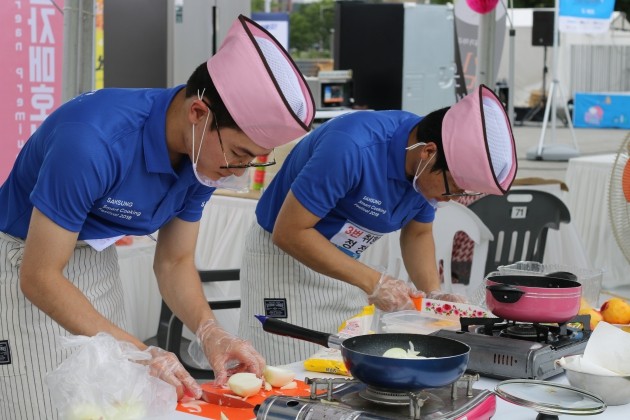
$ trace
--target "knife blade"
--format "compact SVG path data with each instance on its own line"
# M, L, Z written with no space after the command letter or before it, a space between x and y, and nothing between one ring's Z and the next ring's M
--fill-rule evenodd
M234 408L242 408L253 409L254 405L243 400L238 397L227 394L216 393L206 390L202 390L202 400L208 403L217 405L222 406Z

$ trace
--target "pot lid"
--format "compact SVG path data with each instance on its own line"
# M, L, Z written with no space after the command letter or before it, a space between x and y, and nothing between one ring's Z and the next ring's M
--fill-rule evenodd
M502 381L496 386L495 391L498 396L511 403L533 409L538 412L544 414L595 415L603 412L607 407L604 401L596 395L583 390L566 385L545 381L522 379Z

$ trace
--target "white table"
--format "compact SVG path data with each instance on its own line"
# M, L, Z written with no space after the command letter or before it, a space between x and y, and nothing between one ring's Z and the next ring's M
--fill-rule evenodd
M134 237L132 245L121 245L116 247L118 254L120 273L123 288L128 332L144 341L156 334L161 306L161 300L156 279L152 268L155 249L155 242L147 237Z
M245 235L255 217L256 200L214 195L205 207L201 222L195 258L198 269L215 269L240 268L242 253ZM117 246L121 279L123 285L128 331L143 341L156 335L161 307L161 298L152 266L156 243L148 237L134 237L132 245ZM239 284L235 282L225 282L219 285L203 285L208 299L231 299L240 296ZM216 313L217 318L228 331L236 333L238 326L238 310L223 310ZM184 328L184 337L191 339L192 333Z
M536 412L531 409L515 405L505 401L498 397L496 399L497 403L496 412L493 418L500 420L508 419L511 420L531 420L536 418ZM629 404L624 406L614 406L608 407L602 414L585 417L589 419L604 420L626 420L629 418L630 408ZM305 377L334 377L334 375L304 371L301 361L293 364L287 365L288 368L296 372L296 378L301 379ZM500 381L482 377L474 386L475 388L493 390ZM176 412L165 418L176 420L181 420L199 418L182 412ZM565 384L569 384L563 373L551 379L550 381ZM561 415L559 419L566 420L575 419L575 416Z
M619 248L613 235L608 212L608 192L612 168L615 158L615 154L607 154L574 158L569 160L566 175L566 183L569 188L567 202L573 222L585 248L587 256L592 267L604 269L603 285L607 289L615 288L630 284L628 273L630 266Z
M213 269L240 268L245 237L249 228L255 220L255 210L258 200L246 197L219 195L215 194L206 205L201 221L195 257L196 264L199 269ZM121 276L125 290L126 307L130 321L130 331L143 340L156 334L161 302L152 268L154 248L155 244L146 236L135 240L134 245L118 247ZM550 230L544 261L550 263L581 267L588 265L573 223L569 225L562 225L560 232ZM398 231L385 235L362 255L360 261L378 269L387 269L393 275L403 278L408 277L401 258ZM206 295L211 299L231 299L240 296L238 283L225 283L218 285L205 285ZM236 332L238 328L238 310L217 311L219 319L229 331ZM190 338L191 334L185 330L185 337Z

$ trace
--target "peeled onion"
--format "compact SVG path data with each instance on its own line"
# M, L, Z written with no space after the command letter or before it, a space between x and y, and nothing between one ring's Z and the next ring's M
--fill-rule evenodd
M88 420L104 418L104 413L102 409L95 404L85 403L81 403L73 407L68 411L66 415L69 420Z
M275 387L282 387L292 382L295 377L295 373L289 370L273 366L267 365L263 371L263 375L266 381L270 384Z
M408 350L402 349L404 348L394 347L389 349L383 353L383 357L395 358L402 359L427 359L427 357L420 356L418 351L415 351L413 343L410 341L409 343L410 347Z
M393 347L384 352L383 356L386 357L393 358L397 358L404 359L408 357L408 353L407 350L403 349L404 348Z
M291 381L291 382L281 387L279 388L283 390L297 389L297 384L295 381Z
M248 397L257 394L260 390L263 384L263 380L252 373L245 373L241 372L235 374L230 377L227 384L231 391L238 395L242 397Z

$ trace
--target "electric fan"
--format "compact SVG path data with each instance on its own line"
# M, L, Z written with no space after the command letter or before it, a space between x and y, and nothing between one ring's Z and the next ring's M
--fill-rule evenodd
M610 181L608 199L608 205L613 234L620 248L626 259L630 262L630 133L624 140L621 147L618 152L615 160Z

